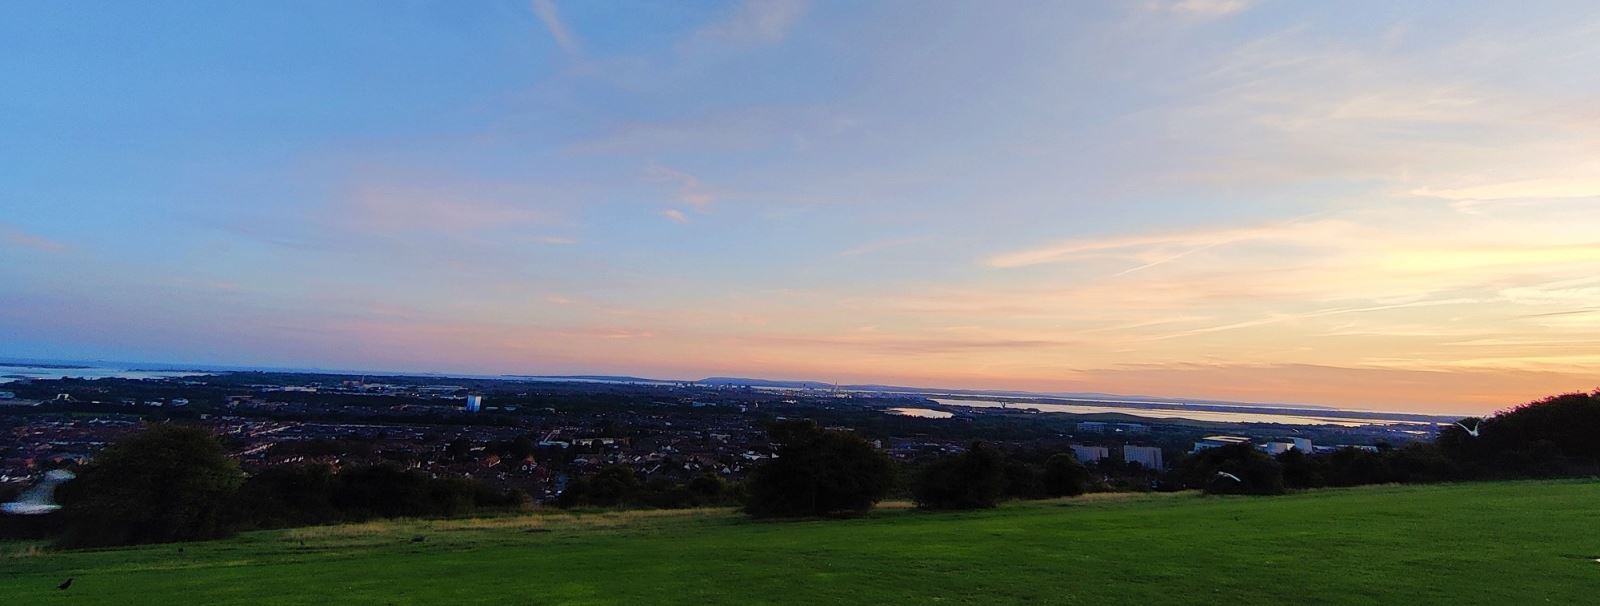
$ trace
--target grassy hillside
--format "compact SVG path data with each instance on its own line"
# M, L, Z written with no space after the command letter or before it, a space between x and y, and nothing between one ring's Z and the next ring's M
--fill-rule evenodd
M1275 498L1205 498L1194 495L1110 496L1015 504L993 511L951 514L885 509L859 520L754 523L728 511L641 512L383 523L253 533L229 541L71 553L40 553L24 544L0 544L0 601L19 604L644 604L920 603L1189 604L1590 603L1600 591L1600 482L1519 482L1421 487L1387 487L1320 491ZM68 592L53 587L69 575L78 579Z

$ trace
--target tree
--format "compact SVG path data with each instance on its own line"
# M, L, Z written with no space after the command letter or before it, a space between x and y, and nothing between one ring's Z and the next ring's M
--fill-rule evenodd
M332 466L318 464L271 466L247 478L238 492L236 514L246 527L271 528L326 523L339 520L340 516L333 503L333 496L336 479Z
M1085 493L1091 481L1090 471L1071 453L1057 453L1045 461L1044 484L1046 494L1057 497L1064 496L1077 496Z
M1247 444L1238 444L1203 450L1186 457L1180 464L1179 474L1188 486L1202 488L1208 494L1282 494L1286 490L1281 466L1269 456Z
M836 515L865 512L886 495L893 482L893 466L887 456L862 438L850 432L823 430L813 421L777 421L768 430L775 447L774 457L764 461L754 470L747 484L748 496L745 512L758 517L799 517Z
M706 504L713 503L725 498L728 488L727 483L721 478L713 473L706 472L691 479L686 486L689 493L694 496L696 504Z
M1394 476L1389 466L1389 462L1384 453L1354 448L1341 448L1326 457L1328 470L1327 475L1328 484L1335 486L1351 486L1386 483L1394 481Z
M226 512L243 478L236 462L229 458L220 443L204 429L171 425L152 425L104 449L75 479L61 487L67 529L59 543L74 547L122 545L210 539L231 535L234 531Z
M919 507L931 509L968 509L991 508L997 505L1006 483L1005 459L1002 453L983 442L974 442L964 453L955 456L943 458L928 465L919 474L913 489L913 497Z
M1032 499L1042 498L1047 495L1043 469L1039 466L1012 456L1007 456L1004 463L1004 488L1002 493L1005 498Z
M1588 475L1600 473L1600 440L1593 439L1600 431L1600 390L1592 393L1569 393L1541 399L1483 419L1469 418L1443 428L1436 442L1446 457L1466 473L1492 476L1515 477L1565 475ZM1475 435L1462 427L1473 428Z
M640 489L640 483L634 471L625 465L610 465L601 469L590 478L588 497L588 504L607 507L622 504L631 498Z
M1328 467L1326 459L1302 452L1299 448L1293 448L1279 455L1276 459L1282 468L1284 480L1287 487L1299 489L1324 487L1327 483Z

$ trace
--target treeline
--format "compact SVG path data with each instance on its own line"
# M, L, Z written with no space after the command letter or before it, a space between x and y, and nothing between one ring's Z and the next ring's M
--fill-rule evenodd
M276 466L246 477L213 436L201 429L156 424L105 449L58 491L64 511L19 522L11 517L0 528L6 537L53 535L62 546L95 546L210 539L227 536L240 530L366 520L371 518L456 516L486 509L527 506L527 495L494 491L469 478L439 478L389 464L339 469L315 465ZM768 426L774 456L761 462L743 483L729 483L709 473L679 481L658 477L644 481L626 466L611 466L572 481L559 500L566 507L684 507L739 504L754 517L831 517L865 513L899 487L924 509L969 509L993 507L1004 500L1072 496L1093 490L1129 488L1109 479L1104 468L1086 469L1070 452L1004 451L979 440L960 453L901 467L856 432L824 429L814 422L787 420ZM1515 408L1485 419L1466 419L1444 430L1435 441L1374 450L1345 449L1324 455L1290 451L1275 458L1244 444L1184 455L1155 485L1165 489L1194 488L1217 494L1280 494L1291 489L1370 484L1600 475L1600 393L1559 395ZM499 446L509 454L526 454L532 444L509 442ZM1128 478L1154 478L1152 470L1124 470Z
M199 428L164 424L150 426L104 449L69 482L56 489L62 510L54 514L11 519L0 529L7 537L53 538L59 547L90 547L215 539L230 536L241 530L347 522L393 517L439 517L461 515L484 509L520 507L529 501L525 494L492 490L470 478L442 478L389 464L336 469L325 465L288 465L272 467L246 477L214 436Z
M1444 429L1435 441L1372 450L1349 448L1319 455L1292 450L1275 458L1249 445L1227 446L1185 455L1154 485L1167 489L1199 489L1212 494L1281 494L1291 489L1374 484L1584 476L1600 474L1600 392L1559 395L1520 406L1485 419L1469 418ZM895 469L883 454L852 433L822 430L812 422L786 422L772 426L777 457L758 466L749 484L745 510L755 516L822 516L863 512L884 497L894 483ZM1005 499L1071 496L1104 486L1109 477L1085 469L1071 453L1055 453L1042 461L1004 452L983 442L974 442L965 452L926 462L911 471L910 493L919 507L931 509L969 509L993 507Z
M575 479L560 494L557 503L562 508L613 507L661 508L665 509L736 505L743 502L742 484L728 482L713 473L703 473L683 482L664 477L656 477L642 483L634 470L624 465L610 465L600 469L594 474Z
M420 471L387 464L340 469L336 474L331 465L277 465L250 476L240 486L231 513L234 528L273 528L360 521L377 518L459 516L485 509L505 509L521 507L531 502L527 495L514 491L497 491L471 478L439 478Z
M903 476L887 455L853 432L822 429L813 421L781 421L768 428L775 447L774 457L757 466L746 484L745 512L757 517L813 517L850 515L865 512L889 494ZM930 509L964 509L993 507L1007 498L1036 498L1080 495L1090 487L1092 476L1071 453L1057 453L1042 460L1008 454L980 440L961 454L937 458L907 470L909 492L919 507Z
M1435 440L1398 447L1380 446L1374 451L1349 448L1319 455L1292 450L1273 458L1248 446L1233 446L1208 450L1186 456L1175 465L1174 482L1183 487L1198 488L1212 493L1277 494L1293 489L1392 483L1424 483L1452 481L1600 476L1600 390L1592 393L1570 393L1538 400L1486 418L1468 418L1445 428Z

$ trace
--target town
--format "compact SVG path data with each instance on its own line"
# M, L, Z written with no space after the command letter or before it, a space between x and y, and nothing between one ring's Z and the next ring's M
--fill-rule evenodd
M682 482L705 474L736 483L773 450L765 429L774 420L808 417L830 428L855 431L904 464L957 452L979 439L1016 452L1071 452L1111 487L1123 490L1161 489L1174 458L1211 447L1250 442L1273 456L1292 449L1322 453L1343 447L1370 449L1432 438L1437 428L1428 424L1297 425L1156 419L1116 413L1084 415L1040 412L1026 408L978 408L942 404L920 394L843 391L822 387L776 388L725 383L611 382L510 377L502 379L227 372L173 377L16 379L0 395L0 484L21 485L56 467L85 463L102 447L146 423L173 420L204 426L224 440L247 473L281 464L316 463L336 467L388 463L442 477L471 477L497 489L519 491L538 503L556 503L572 481L609 466L627 466L641 479Z

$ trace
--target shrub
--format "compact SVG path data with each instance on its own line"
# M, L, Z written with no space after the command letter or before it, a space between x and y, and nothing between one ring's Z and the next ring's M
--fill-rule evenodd
M754 469L746 487L749 493L744 511L756 517L798 517L834 515L865 512L885 496L893 482L893 466L887 456L860 437L848 432L824 430L811 421L781 421L768 429L775 446L774 458L764 461Z
M1026 499L1036 499L1048 496L1044 477L1044 470L1038 465L1029 463L1018 458L1007 456L1004 462L1004 478L1002 495L1007 498Z
M937 460L925 467L918 475L913 490L913 497L919 507L931 509L966 509L991 508L997 505L1005 485L1005 458L999 451L981 442L975 442L962 454Z
M1046 460L1043 477L1044 490L1047 495L1055 497L1081 495L1086 491L1092 479L1090 472L1072 453L1057 453Z
M1255 494L1266 495L1281 494L1286 491L1282 468L1275 460L1246 443L1203 450L1182 460L1180 473L1187 485L1203 489L1208 494Z
M71 547L123 545L209 539L231 535L235 530L226 511L243 479L239 468L214 437L203 429L170 425L152 425L104 449L79 475L60 488L67 528L59 543Z
M1281 466L1286 486L1292 488L1300 489L1321 487L1327 485L1328 465L1325 457L1320 457L1305 453L1297 448L1278 455L1277 460Z
M235 511L242 524L259 528L277 528L325 523L343 519L343 515L334 505L335 476L331 465L280 465L267 468L247 478L239 491Z

